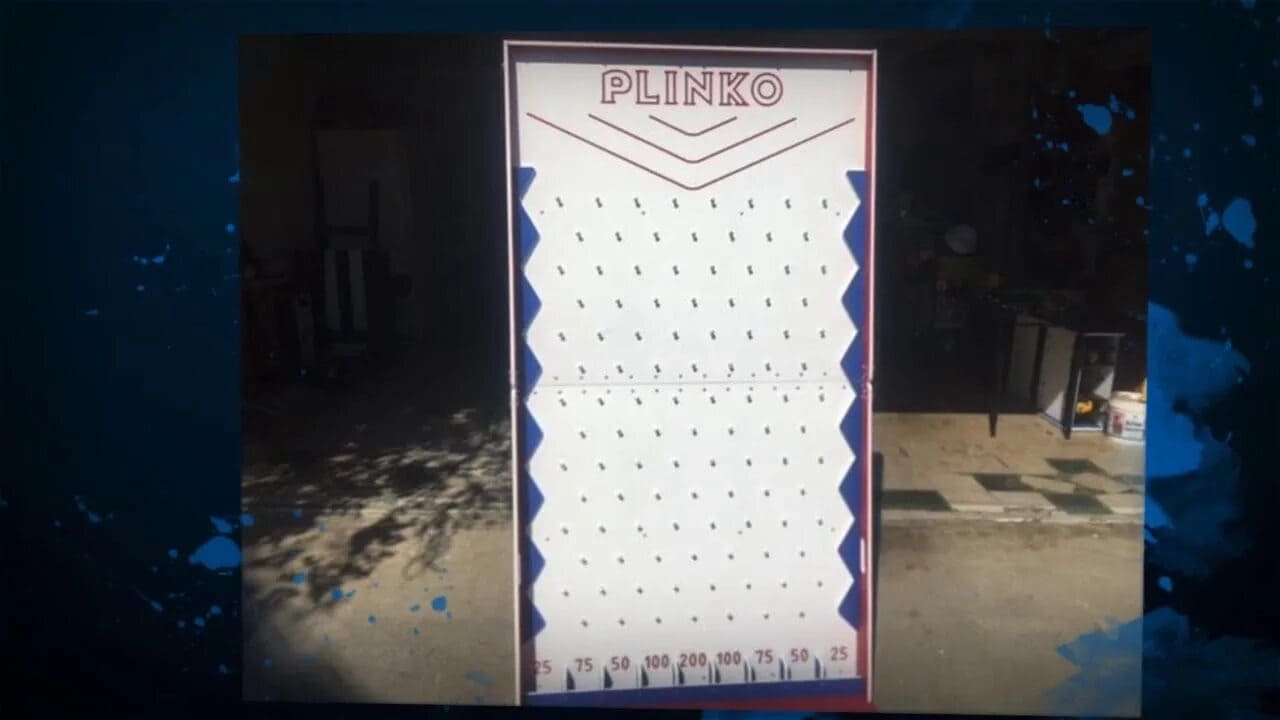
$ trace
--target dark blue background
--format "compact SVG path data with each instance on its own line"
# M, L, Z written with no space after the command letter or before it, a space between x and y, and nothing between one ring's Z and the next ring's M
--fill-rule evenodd
M469 30L993 27L1148 26L1154 31L1149 284L1152 309L1145 702L1150 716L1227 716L1258 710L1277 675L1276 601L1278 476L1271 462L1278 434L1275 360L1277 145L1280 140L1280 5L1264 1L1088 3L1057 2L915 3L796 0L774 2L505 2L420 5L279 2L177 5L164 3L19 4L4 9L0 236L3 240L3 461L0 465L0 532L4 532L1 646L17 665L7 673L40 709L78 696L102 710L136 702L199 701L207 708L239 699L239 577L188 560L215 533L207 518L239 515L240 424L238 297L237 37L244 33ZM1203 216L1235 198L1248 199L1257 227L1251 249L1220 230L1206 235ZM175 624L216 604L223 610L200 631ZM1207 673L1201 662L1232 663L1230 673ZM132 257L165 258L144 273ZM12 689L0 706L23 707Z

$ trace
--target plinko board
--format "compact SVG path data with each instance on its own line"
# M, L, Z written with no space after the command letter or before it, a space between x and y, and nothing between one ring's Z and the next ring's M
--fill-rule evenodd
M871 644L870 485L874 101L875 56L872 52L511 42L506 48L511 206L512 357L520 699L525 704L554 705L856 709L869 704Z

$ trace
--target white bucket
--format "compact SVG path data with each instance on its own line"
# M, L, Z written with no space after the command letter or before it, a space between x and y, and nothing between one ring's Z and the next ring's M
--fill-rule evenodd
M1130 442L1143 442L1145 438L1145 427L1146 405L1142 402L1141 395L1137 393L1116 393L1111 398L1108 409L1107 434L1118 440Z

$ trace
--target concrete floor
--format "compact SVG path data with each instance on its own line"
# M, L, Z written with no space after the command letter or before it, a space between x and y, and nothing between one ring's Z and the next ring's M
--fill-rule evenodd
M309 579L295 585L294 570L263 561L263 545L246 542L246 603L253 603L245 621L245 699L253 700L320 701L427 704L509 704L514 697L513 654L512 536L509 525L456 531L448 548L427 568L407 546L391 552L359 580L317 587ZM376 513L342 516L320 516L314 519L326 529L274 548L277 554L286 547L300 551L295 566L340 556L353 540L383 519ZM255 515L255 528L274 522L271 516ZM339 588L343 599L335 599L332 589Z
M1088 708L1065 708L1052 703L1047 693L1074 673L1074 667L1057 653L1057 648L1083 634L1105 629L1111 621L1127 621L1142 614L1142 542L1140 526L994 522L990 520L931 521L884 525L878 596L874 688L876 707L887 712L943 714L1086 715ZM1137 717L1141 690L1135 686L1130 697L1111 708L1115 716ZM1136 641L1131 655L1140 657L1141 647Z
M410 400L424 395L390 383L365 390L354 399L318 400L310 391L275 400L269 423L246 423L245 510L255 521L244 529L245 699L506 705L513 700L513 538L510 525L509 442L500 404L495 413L457 412L449 401L427 403ZM982 519L887 520L883 528L878 591L875 683L876 705L885 711L1070 714L1070 709L1048 707L1045 694L1073 672L1056 648L1080 635L1141 614L1142 525L1007 523L992 514ZM880 426L899 426L891 447L908 446L915 461L910 478L924 478L934 457L937 471L973 471L962 459L991 456L968 419L931 416L931 421L890 419ZM1012 430L1003 439L1005 456L1028 451ZM886 485L905 469L888 463Z

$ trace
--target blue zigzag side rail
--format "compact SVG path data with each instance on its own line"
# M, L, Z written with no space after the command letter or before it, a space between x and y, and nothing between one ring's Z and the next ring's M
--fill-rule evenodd
M844 230L844 240L859 266L842 298L845 309L857 328L857 333L842 357L841 366L856 395L839 426L855 457L839 487L840 494L853 514L854 522L839 546L839 554L855 580L839 605L839 613L850 625L861 633L866 631L864 620L863 586L867 581L862 572L861 555L865 524L869 522L863 503L865 469L872 458L863 454L869 452L869 428L865 427L864 414L869 382L869 345L865 336L869 306L867 274L871 269L867 264L868 226L868 173L864 171L851 171L845 174L860 202Z
M528 343L527 333L542 304L523 270L539 240L539 234L523 205L523 198L537 174L533 168L522 167L517 170L516 181L518 217L519 287L518 309L520 320L520 363L517 371L518 433L520 440L518 471L521 503L517 510L517 530L521 539L519 623L521 644L530 647L534 636L545 626L545 621L532 602L531 587L546 563L528 531L543 502L543 495L528 470L528 462L541 442L543 433L528 407L528 394L535 386L541 374L541 366Z

